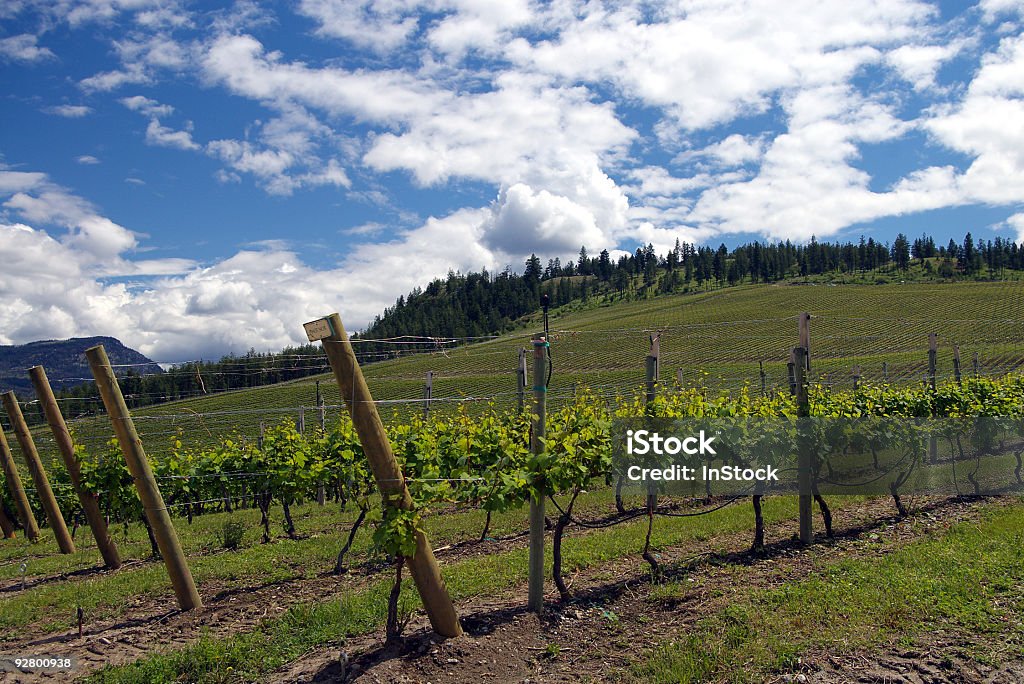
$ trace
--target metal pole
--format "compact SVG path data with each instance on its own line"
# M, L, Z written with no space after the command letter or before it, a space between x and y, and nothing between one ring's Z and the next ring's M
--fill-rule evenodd
M429 416L430 405L432 397L432 391L433 371L427 371L426 376L424 390L424 420L427 420Z
M533 612L539 612L543 609L544 595L544 567L545 485L542 481L537 486L536 498L531 499L529 516L530 528L528 609ZM543 441L546 434L546 392L547 352L548 343L543 333L537 333L533 339L533 370L534 416L531 440L531 453L540 455L545 449Z
M45 513L47 521L53 532L60 551L64 554L74 554L75 546L53 493L27 424L21 410L14 392L9 390L1 398L28 466L36 491Z
M103 345L98 345L86 350L85 354L131 475L134 481L146 516L151 526L176 596L179 608L184 611L201 608L202 603L185 556L130 414L127 409L115 375Z
M43 366L34 366L28 371L43 412L50 427L77 496L105 564L110 569L118 569L121 565L121 560L116 544L110 535L103 515L100 510L98 496L85 490L81 483L81 471L71 435L59 408L44 370Z

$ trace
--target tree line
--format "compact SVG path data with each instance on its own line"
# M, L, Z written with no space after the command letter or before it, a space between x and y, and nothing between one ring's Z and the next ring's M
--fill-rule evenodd
M508 265L502 272L481 271L464 274L454 271L402 296L373 320L364 332L351 335L360 363L369 363L428 348L450 338L462 343L472 338L502 334L516 328L520 319L540 309L540 295L547 294L553 308L596 297L641 297L831 274L914 274L947 279L995 279L1007 277L1011 271L1024 271L1024 249L1010 239L976 240L968 232L962 241L939 245L927 234L913 240L900 233L891 244L862 237L856 242L825 242L812 237L808 243L752 241L733 248L700 246L677 240L673 248L660 255L651 244L613 258L607 249L592 257L584 246L575 259L549 258L545 264L535 253L525 261L521 274ZM129 371L121 378L122 390L131 408L216 392L272 384L325 372L328 366L319 345L301 345L273 353L249 352L243 355L227 355L216 361L199 361L176 365L166 373L142 375ZM76 416L102 410L95 387L90 383L58 392L67 416ZM420 345L393 345L395 338L425 338Z

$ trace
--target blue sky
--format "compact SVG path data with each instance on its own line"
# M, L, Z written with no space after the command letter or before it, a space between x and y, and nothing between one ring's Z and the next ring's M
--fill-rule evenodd
M201 3L182 0L5 1L0 14L0 344L95 334L113 335L161 362L300 343L302 322L337 309L352 329L361 328L399 295L451 270L518 268L532 251L546 258L654 243L661 252L679 240L730 245L752 239L892 239L899 231L961 241L963 234L1019 239L1024 232L1024 4L1018 0L931 3L908 0L619 2L564 0L311 0Z

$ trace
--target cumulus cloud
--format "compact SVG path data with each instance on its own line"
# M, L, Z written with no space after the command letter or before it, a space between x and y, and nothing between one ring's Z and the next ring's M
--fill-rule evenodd
M125 97L120 99L121 104L133 111L136 111L148 116L156 118L168 116L175 110L171 105L163 104L153 99L140 95L135 96Z
M186 130L174 130L164 126L156 119L151 119L146 130L146 142L153 145L188 150L197 150L201 147L193 141L190 129L192 124L188 121Z

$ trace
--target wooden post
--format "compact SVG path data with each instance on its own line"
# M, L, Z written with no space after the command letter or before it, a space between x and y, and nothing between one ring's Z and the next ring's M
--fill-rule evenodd
M808 312L802 312L799 317L799 346L803 348L805 353L805 370L809 373L811 369L810 323L811 316Z
M303 435L305 431L305 411L303 406L299 406L298 423L298 432Z
M883 376L883 381L887 383L889 379L888 368L888 364L887 362L883 362L882 366Z
M761 384L761 390L762 396L767 396L767 377L766 373L764 369L764 365L763 360L759 360L759 372Z
M682 388L684 384L684 372L682 368L678 368L676 374L677 382L680 388Z
M191 572L146 455L105 350L101 344L85 350L86 356L130 473L133 479L146 516L151 526L176 596L179 608L184 611L201 608L202 603L194 583Z
M521 414L524 409L525 399L525 390L527 382L527 373L526 348L520 348L518 360L517 379L517 400L518 412Z
M798 430L798 474L799 496L799 536L801 543L810 544L813 540L811 477L811 455L809 451L809 446L800 434L803 429L802 425ZM806 420L810 414L805 370L806 366L806 350L802 347L796 347L794 351L794 371L796 391L798 421L802 419Z
M75 546L53 493L27 424L24 419L14 391L7 391L0 398L9 417L30 472L37 493L45 513L49 525L53 531L60 551L64 554L74 554Z
M797 393L797 380L795 370L795 361L796 357L795 352L791 351L790 359L787 363L787 375L791 394L796 395Z
M399 466L339 315L335 313L327 317L305 325L310 342L321 340L343 398L348 405L352 420L385 505L412 511L413 502ZM420 529L415 532L416 548L414 555L406 559L415 584L434 630L443 637L461 636L462 630L429 542L424 532Z
M529 516L530 528L528 609L533 612L539 612L543 609L544 595L544 570L545 486L540 482L536 498L531 499ZM548 343L543 333L537 333L533 338L533 362L534 418L531 433L531 453L540 455L545 448L543 441L546 435L546 393L547 349Z
M861 367L858 365L854 365L852 371L853 387L855 391L859 388L861 377Z
M74 447L72 438L56 401L44 370L42 366L34 366L28 371L43 412L50 427L75 491L106 567L113 570L121 567L121 560L116 544L110 535L96 495L88 492L82 487L80 466Z
M657 393L657 358L649 355L645 360L645 401L649 404L655 400Z
M979 355L976 351L973 355L973 369L975 377L979 377L980 369Z
M650 336L650 348L649 355L655 359L655 377L656 383L660 378L660 337L663 332L659 330L656 334Z
M955 380L958 385L962 384L961 362L959 345L954 345L953 350L954 354L953 359Z
M259 429L259 433L257 439L257 446L258 450L262 450L264 441L265 431L265 422L260 420Z
M432 397L432 391L433 371L427 371L426 376L424 390L424 420L427 420L429 416L430 405Z
M20 519L27 538L32 541L36 541L39 536L39 528L26 495L4 432L0 428L0 465L3 469L6 482L15 504L17 514Z

